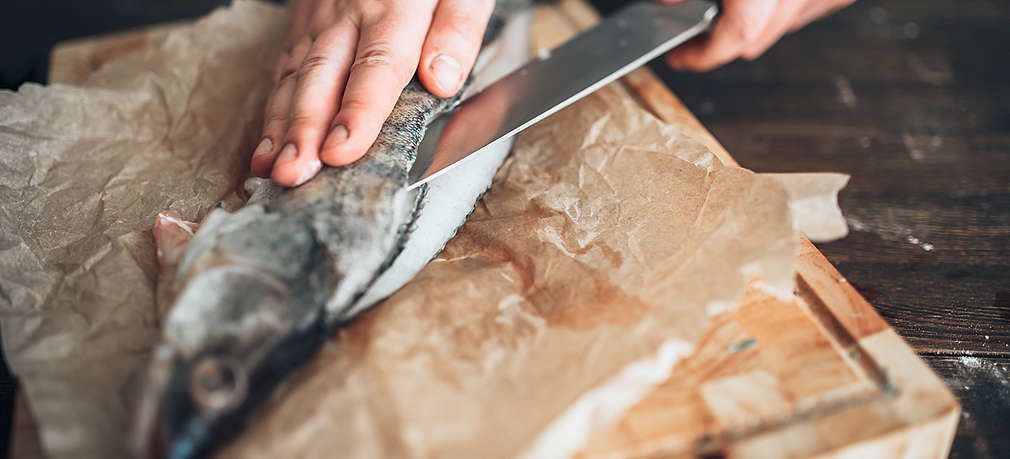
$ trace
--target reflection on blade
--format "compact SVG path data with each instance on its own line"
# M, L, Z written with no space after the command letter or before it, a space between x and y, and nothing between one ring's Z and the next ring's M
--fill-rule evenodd
M638 2L620 11L598 25L563 44L542 59L533 61L489 86L475 96L463 102L456 111L437 118L430 124L409 176L410 187L414 188L440 175L465 158L503 139L511 136L601 87L707 29L717 11L715 4L705 0L693 0L673 5L662 5L650 2Z

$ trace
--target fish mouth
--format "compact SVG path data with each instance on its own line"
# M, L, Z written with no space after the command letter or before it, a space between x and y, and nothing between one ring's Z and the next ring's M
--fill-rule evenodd
M135 419L130 434L128 449L130 457L137 459L162 459L165 444L160 424L162 395L167 385L173 361L171 349L159 344L150 363L135 415Z

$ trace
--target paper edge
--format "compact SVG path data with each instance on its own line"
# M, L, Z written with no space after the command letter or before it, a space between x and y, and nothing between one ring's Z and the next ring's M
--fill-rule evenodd
M848 236L848 225L838 201L838 195L847 185L851 177L849 174L830 172L798 172L794 173L761 173L760 175L774 179L786 190L794 227L805 235L811 242L831 242Z
M594 434L617 421L633 406L653 392L655 388L669 378L677 362L694 352L694 345L680 339L669 339L662 342L654 355L632 362L606 382L587 391L540 431L529 446L517 456L526 459L569 457L588 444Z

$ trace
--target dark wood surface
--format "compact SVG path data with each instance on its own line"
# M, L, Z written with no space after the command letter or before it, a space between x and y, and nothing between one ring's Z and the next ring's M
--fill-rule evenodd
M951 457L1010 457L1010 3L997 1L865 0L783 39L764 56L752 62L737 62L708 74L680 74L655 66L667 83L743 166L761 172L836 171L852 174L851 182L839 198L852 230L846 239L817 246L826 256L948 383L965 407Z
M49 49L58 42L73 38L110 33L119 30L172 21L202 15L216 7L228 4L228 0L1 0L0 5L0 62L0 88L15 89L25 81L44 82L48 73Z
M965 405L951 457L1010 458L1010 3L999 0L861 0L849 8L789 36L756 61L735 63L709 74L673 74L656 62L653 67L743 166L759 171L842 171L854 177L839 199L853 229L848 239L817 246L944 379ZM4 62L4 76L24 74L19 60L11 55ZM0 374L0 405L10 401L9 379ZM13 7L34 8L59 3L14 0ZM203 8L218 0L183 0L175 3ZM610 10L622 0L595 0L603 10ZM46 49L42 44L37 61L45 63ZM91 23L102 28L101 14Z

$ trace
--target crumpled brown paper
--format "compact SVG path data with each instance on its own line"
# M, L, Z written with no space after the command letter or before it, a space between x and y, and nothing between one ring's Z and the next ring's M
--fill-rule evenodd
M54 457L114 457L120 450L138 382L138 368L145 363L158 332L153 306L153 290L157 269L150 230L158 211L170 210L188 220L199 220L220 199L236 205L241 201L235 191L254 141L270 82L272 66L281 46L287 19L280 8L241 1L227 12L214 14L197 25L172 34L146 52L109 63L81 87L24 85L18 92L0 92L0 292L0 322L7 360L21 382L40 427L41 444Z
M749 278L760 277L770 291L791 293L796 248L791 203L807 198L802 186L784 188L780 180L721 165L700 143L644 112L619 85L611 85L527 131L466 225L439 256L402 290L331 339L265 412L224 454L233 457L506 456L551 456L575 451L592 431L612 421L666 377L675 360L689 351L710 314L733 307ZM8 361L23 382L47 452L55 457L112 457L120 454L139 372L157 335L153 296L156 268L149 230L158 211L170 210L196 221L219 199L239 200L234 191L258 126L258 118L285 21L281 9L240 1L234 6L169 36L144 54L112 63L80 88L26 86L17 93L0 93L0 180L3 202L0 271L2 330Z
M719 166L702 145L644 112L620 86L610 86L524 132L478 209L438 258L395 295L336 336L297 379L290 390L229 452L228 457L322 456L337 450L343 456L511 457L521 453L547 457L571 452L592 429L615 419L605 395L579 405L588 391L614 384L633 393L642 389L640 380L623 381L618 375L635 361L652 361L663 368L644 383L658 384L703 331L709 313L734 306L750 277L759 276L776 291L792 292L796 240L785 190L777 181L742 169ZM574 405L581 416L564 415Z

